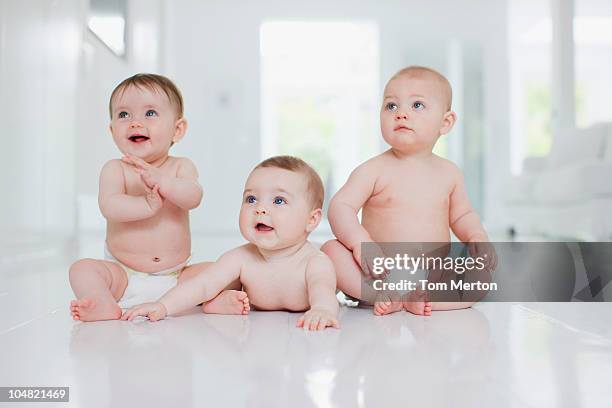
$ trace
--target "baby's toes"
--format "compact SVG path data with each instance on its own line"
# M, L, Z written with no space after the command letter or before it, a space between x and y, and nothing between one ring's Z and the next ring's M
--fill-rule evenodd
M375 303L373 309L373 313L376 315L380 315L380 308L378 303Z
M243 309L242 313L247 315L250 310L250 302L248 298L245 293L245 297L242 300L243 305Z
M376 302L374 306L374 314L378 316L385 314L386 311L390 303L388 302Z

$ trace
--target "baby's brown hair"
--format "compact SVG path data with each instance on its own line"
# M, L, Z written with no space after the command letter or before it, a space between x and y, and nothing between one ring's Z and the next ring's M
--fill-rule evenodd
M182 118L184 113L184 108L182 95L180 91L177 87L171 80L164 76L156 74L144 73L138 73L122 81L113 91L109 100L109 113L112 120L112 106L113 100L131 86L141 89L148 89L156 92L163 91L170 101L175 107L177 111L178 118Z
M307 186L310 201L312 205L312 209L319 209L323 207L324 193L324 189L322 181L319 175L311 166L301 159L292 156L282 155L268 158L257 165L254 169L261 168L278 168L303 174L307 177L308 181Z

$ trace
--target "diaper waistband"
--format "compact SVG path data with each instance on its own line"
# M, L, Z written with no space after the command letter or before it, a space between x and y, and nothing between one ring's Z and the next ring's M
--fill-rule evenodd
M104 248L105 260L113 261L119 264L129 273L135 273L147 275L160 276L167 276L174 275L178 276L179 273L186 267L190 260L192 256L191 255L183 262L177 265L160 271L154 272L143 272L132 269L115 258L113 254L110 251L106 242L105 241Z

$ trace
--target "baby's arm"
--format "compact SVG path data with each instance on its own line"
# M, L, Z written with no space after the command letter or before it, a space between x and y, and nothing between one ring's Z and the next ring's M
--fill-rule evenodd
M327 256L322 255L312 258L308 264L306 271L306 280L310 309L297 321L297 326L312 330L322 330L328 327L332 327L339 328L338 318L339 306L335 293L336 289L336 278L334 268L330 259Z
M158 192L160 186L154 186L146 195L140 196L133 196L126 194L123 170L121 164L118 160L111 160L105 164L101 172L99 186L99 195L98 199L100 209L103 215L107 220L117 222L127 222L140 220L148 218L156 214L162 206L163 202Z
M361 242L372 242L370 235L360 223L357 216L359 211L370 197L373 194L376 180L376 172L370 167L372 162L366 162L355 169L351 174L347 182L335 195L331 201L328 212L328 217L333 233L344 246L351 250L357 263L361 263Z
M170 201L180 208L187 210L195 208L200 204L204 190L198 182L198 173L194 164L188 158L180 158L176 177L165 174L158 168L149 164L143 160L137 157L129 155L124 157L123 161L134 166L141 176L146 185L150 188L157 184L160 186L160 192L161 196Z
M473 209L470 203L467 193L463 176L459 170L455 168L456 174L455 173L456 180L454 189L450 197L450 226L454 233L461 242L488 242L488 237L480 221L479 217Z
M198 173L194 164L188 158L182 158L180 162L176 178L170 178L169 182L165 184L160 184L160 191L161 195L169 200L182 209L189 210L198 207L201 201L203 194L203 190L201 186L198 182Z
M169 315L175 314L212 299L216 296L226 287L240 276L241 264L241 257L233 250L221 256L214 264L208 267L205 273L198 274L171 289L156 302L143 304L132 307L121 316L121 320L131 320L137 316L146 316L153 321L162 319Z
M490 272L494 270L497 265L497 255L494 247L490 244L488 236L482 225L478 216L471 206L467 193L463 176L457 168L456 173L457 180L453 191L450 198L450 220L452 230L459 240L469 244L469 251L472 256L481 257L485 257L485 272Z

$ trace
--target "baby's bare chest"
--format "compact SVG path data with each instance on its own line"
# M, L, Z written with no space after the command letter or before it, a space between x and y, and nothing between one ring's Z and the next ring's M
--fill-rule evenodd
M408 172L387 173L380 176L378 180L374 192L366 204L367 207L416 209L438 207L447 207L454 186L450 178L434 172L430 173Z
M308 305L307 289L306 282L306 265L302 263L281 263L272 265L255 265L250 267L246 267L241 273L241 281L244 289L247 293L252 304L256 307L263 309L278 309L301 310Z

